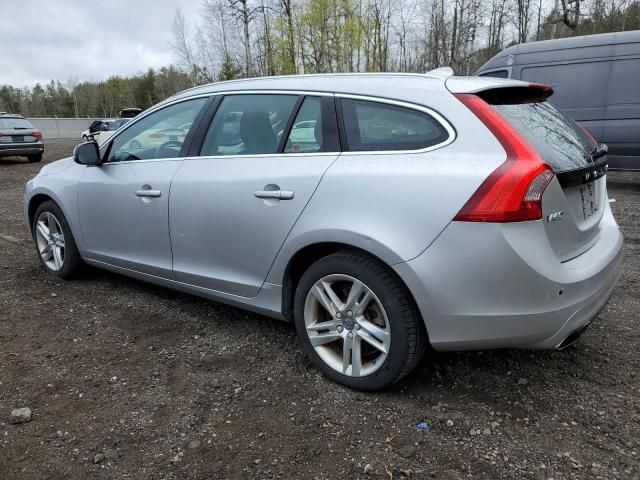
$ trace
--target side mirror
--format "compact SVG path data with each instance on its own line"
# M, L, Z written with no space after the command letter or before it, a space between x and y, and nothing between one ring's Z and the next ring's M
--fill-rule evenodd
M100 165L101 162L100 153L97 143L93 141L89 141L91 142L82 143L76 146L73 153L73 157L75 162L82 165Z

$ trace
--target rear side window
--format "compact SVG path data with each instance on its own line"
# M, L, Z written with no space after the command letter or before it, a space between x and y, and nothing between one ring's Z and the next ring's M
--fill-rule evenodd
M333 97L322 97L306 96L291 126L284 148L284 153L301 153L334 152L340 151L339 137Z
M403 107L371 101L348 99L341 99L341 103L347 144L350 151L380 151L403 150L418 150L439 144L447 140L449 134L439 122L429 115L423 112Z
M496 70L491 72L483 73L482 73L478 76L484 77L507 78L508 78L508 71L506 70Z
M562 110L605 107L605 97L610 68L609 62L602 61L600 62L591 62L557 65L540 66L523 68L521 74L521 80L549 84L554 88L554 93L549 101Z
M501 113L522 136L526 138L556 173L574 170L589 166L591 162L591 152L592 148L585 136L573 120L565 116L547 101L537 103L501 104L492 106Z
M205 138L201 151L201 156L277 154L279 144L289 117L298 97L294 95L260 94L241 94L224 97L214 116Z
M0 118L0 129L32 129L34 128L30 122L26 119L14 118Z
M638 79L640 78L640 59L634 59L616 60L612 62L611 74L609 78L608 92L608 105L621 105L628 106L640 104L640 90L637 86Z

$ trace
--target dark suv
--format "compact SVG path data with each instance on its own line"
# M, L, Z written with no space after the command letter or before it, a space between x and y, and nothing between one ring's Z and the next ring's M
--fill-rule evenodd
M33 127L31 123L21 115L0 112L0 157L17 156L23 156L28 158L29 162L41 162L44 149L43 137L41 132Z

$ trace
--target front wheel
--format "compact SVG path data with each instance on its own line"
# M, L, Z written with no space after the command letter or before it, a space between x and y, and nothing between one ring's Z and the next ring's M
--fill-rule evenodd
M32 163L34 163L41 162L42 158L42 154L36 154L34 155L30 155L27 157L29 162Z
M47 271L62 278L69 278L79 271L82 265L82 261L67 221L61 209L55 202L49 200L42 203L36 210L32 227L32 232L39 258Z
M316 367L332 380L355 389L368 391L381 389L396 383L412 370L422 357L426 344L426 333L420 317L406 288L392 270L375 259L357 252L344 251L333 254L316 261L304 274L297 288L294 302L296 330L304 349Z

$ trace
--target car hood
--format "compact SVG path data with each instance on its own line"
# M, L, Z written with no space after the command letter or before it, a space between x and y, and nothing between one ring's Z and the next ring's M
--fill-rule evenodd
M74 163L73 157L67 157L69 158L62 159L48 164L42 167L38 175L41 176L56 174L63 171Z

